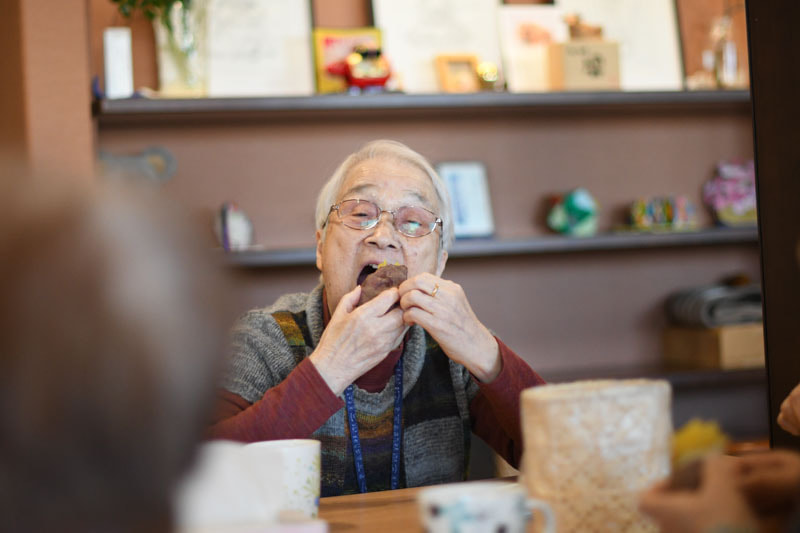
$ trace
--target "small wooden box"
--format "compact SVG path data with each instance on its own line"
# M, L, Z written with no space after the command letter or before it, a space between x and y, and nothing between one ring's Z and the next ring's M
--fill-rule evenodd
M764 359L763 324L758 323L734 325L712 328L667 327L663 335L663 354L665 363L671 367L712 369L735 369L764 367Z
M549 77L551 90L620 90L619 52L618 42L587 40L552 44L549 48Z

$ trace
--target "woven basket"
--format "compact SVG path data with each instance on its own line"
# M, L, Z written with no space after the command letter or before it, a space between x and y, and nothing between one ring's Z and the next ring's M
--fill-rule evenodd
M523 459L523 476L530 495L550 502L555 512L559 532L657 532L657 526L637 511L638 494L644 489L670 474L671 390L667 381L638 379L634 380L600 380L541 386L525 390L522 395L522 418L525 452Z

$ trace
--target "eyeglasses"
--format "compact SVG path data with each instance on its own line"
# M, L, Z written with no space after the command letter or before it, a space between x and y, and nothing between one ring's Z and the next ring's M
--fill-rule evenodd
M433 232L437 225L442 226L442 220L432 212L424 208L416 206L403 206L393 211L381 210L377 205L370 201L357 199L348 199L331 206L329 213L337 211L339 219L344 225L350 228L361 230L371 229L377 225L382 213L388 213L392 215L394 228L400 233L409 237L423 237Z

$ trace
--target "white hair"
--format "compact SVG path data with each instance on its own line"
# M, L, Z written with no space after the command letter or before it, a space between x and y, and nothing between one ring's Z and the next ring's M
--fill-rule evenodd
M439 211L438 215L442 220L440 245L443 250L448 250L452 245L454 239L453 220L450 197L445 183L430 163L420 154L400 142L389 140L375 140L364 145L356 152L350 155L342 162L322 188L318 196L315 216L316 228L322 231L324 236L327 220L331 206L335 204L341 188L350 171L359 164L367 160L378 159L388 159L415 167L427 175L431 181L439 204Z

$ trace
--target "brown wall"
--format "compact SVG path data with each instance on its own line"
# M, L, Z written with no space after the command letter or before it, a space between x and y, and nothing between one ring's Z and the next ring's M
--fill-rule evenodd
M437 117L435 112L419 118L308 120L228 122L210 124L100 127L100 148L119 153L135 153L154 143L164 145L175 154L180 164L175 179L167 185L167 190L193 207L209 212L225 201L236 201L254 220L257 243L273 248L313 245L313 209L317 191L343 157L370 139L391 138L405 142L434 161L477 160L486 164L498 238L524 238L548 233L542 223L545 213L543 198L582 185L594 194L602 207L600 226L605 231L623 220L619 212L636 197L660 194L687 194L699 204L702 183L712 176L717 160L752 157L752 133L747 110L726 113L697 111L677 113L633 113L622 111L602 112L571 111L562 113L502 112L483 117ZM705 209L700 209L701 223L711 224Z
M91 118L88 51L88 13L86 0L67 0L56 2L41 0L7 0L2 3L3 15L0 24L5 59L0 71L3 75L1 92L3 119L0 123L0 141L13 149L13 155L40 171L57 170L61 173L77 176L79 180L91 181L94 167L94 133Z

